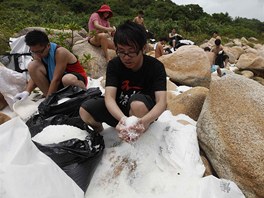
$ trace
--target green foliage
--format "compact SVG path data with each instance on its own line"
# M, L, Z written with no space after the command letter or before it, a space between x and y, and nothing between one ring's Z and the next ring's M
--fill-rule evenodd
M82 28L76 23L72 22L68 24L64 27L67 29L71 30L71 37L70 48L70 52L73 46L74 31L75 30L79 30Z
M232 18L227 14L229 13L220 13L218 14L212 14L212 18L213 18L215 22L222 25L229 24L232 22Z
M54 31L47 29L46 28L47 33L49 36L50 41L58 44L61 46L62 46L70 50L71 50L71 45L70 47L66 41L66 39L70 38L71 37L70 33L63 33L65 32L55 33Z
M50 29L68 29L72 30L71 35L60 34L55 37L53 41L59 42L60 45L64 45L66 39L73 38L73 31L82 28L87 29L87 23L90 15L95 11L99 9L101 5L105 3L111 6L114 16L110 21L112 25L117 26L126 20L132 20L137 14L139 10L143 10L145 14L145 23L148 30L154 33L156 39L163 37L168 35L172 28L176 28L177 32L184 36L184 38L192 40L197 43L201 42L203 39L212 37L212 31L218 31L222 37L230 38L255 37L263 42L264 40L264 22L254 19L247 19L238 17L234 19L227 13L219 13L210 15L204 12L202 8L197 4L183 5L177 5L170 0L88 0L45 0L41 1L35 0L0 0L0 47L0 54L8 50L8 40L17 32L27 27L41 26Z
M93 77L98 71L96 69L91 63L92 60L96 58L95 57L91 57L93 56L89 53L85 53L87 54L83 54L83 56L80 61L82 65L83 65L85 70L88 75Z
M91 60L95 58L93 57L92 56L90 53L86 53L88 54L83 54L83 59L81 61L82 64L86 64L90 63Z

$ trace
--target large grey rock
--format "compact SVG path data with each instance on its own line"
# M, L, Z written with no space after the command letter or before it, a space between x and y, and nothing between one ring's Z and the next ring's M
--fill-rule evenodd
M199 118L197 122L197 132L201 148L204 150L212 165L219 177L229 179L235 182L241 189L247 198L257 198L264 197L264 190L263 186L264 182L264 87L255 81L236 74L227 75L217 80L213 80L210 86L209 93L205 101Z
M197 86L209 87L210 81L211 80L210 63L208 58L204 50L197 46L193 45L187 45L179 47L174 53L162 56L158 58L164 65L166 70L167 75L169 76L172 81L180 84L194 87Z
M244 53L246 54L242 54L238 60L238 61L236 65L239 69L257 69L264 70L264 57L258 55L253 53Z
M194 120L197 121L198 118L202 109L203 104L205 99L208 92L208 89L204 87L195 87L179 95L177 95L172 92L168 92L167 95L167 109L171 111L173 115L183 114L187 115Z
M224 47L224 51L229 57L229 62L233 64L234 63L237 61L241 54L242 55L244 53L244 49L242 47L236 46L232 46L234 47Z
M83 40L76 42L72 49L73 53L78 56L79 60L83 63L82 64L86 69L88 74L92 76L90 77L97 78L98 78L105 75L106 71L107 62L105 58L103 50L102 51L101 47L95 47L88 43L87 39L83 39ZM110 50L108 49L109 56L112 58L112 57L116 56L116 55L114 50ZM89 55L91 58L87 61L85 63L85 55Z

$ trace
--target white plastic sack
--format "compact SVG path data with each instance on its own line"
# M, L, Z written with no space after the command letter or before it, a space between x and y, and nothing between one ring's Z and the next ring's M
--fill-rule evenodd
M24 75L23 74L7 68L3 66L0 66L0 92L4 97L8 104L11 109L13 109L13 106L14 102L13 97L18 93L24 90L26 85L27 81Z
M195 126L196 122L186 115L182 115L173 116L170 111L165 111L156 122L150 125L149 129L136 141L130 144L120 140L115 129L111 127L104 126L105 130L101 133L104 137L106 147L104 151L103 157L95 172L90 184L86 192L85 198L186 198L244 198L243 195L233 182L222 179L221 180L211 176L203 178L201 175L204 173L204 167L200 158L197 140L195 133Z
M29 52L29 46L26 45L25 40L25 35L21 36L17 38L10 38L10 40L9 44L11 48L11 53L25 53Z
M185 115L173 116L170 111L165 111L157 121L150 125L147 131L136 141L132 143L126 143L118 138L116 130L110 127L101 133L104 137L106 147L104 153L102 160L96 170L86 193L86 198L119 198L123 197L130 198L173 198L177 197L192 198L197 198L197 192L199 192L199 181L204 172L205 168L200 158L199 151L195 129L195 121ZM178 119L191 124L187 125L182 124Z
M36 96L36 94L32 92L30 96L23 100L20 100L16 101L13 105L13 110L16 114L17 115L25 122L29 119L34 115L38 113L38 107L39 105L45 98L40 99L36 101L33 101L34 96Z
M160 116L159 121L166 122L169 126L167 129L167 134L164 139L166 147L163 153L164 157L176 168L180 168L183 174L187 176L193 176L202 177L205 171L205 167L200 157L199 148L196 130L196 122L187 116L182 114L175 116L174 117L170 111L166 111ZM184 125L178 122L180 120L184 121L191 124Z
M84 198L84 193L75 182L48 157L37 149L37 148L31 140L29 131L27 127L19 117L16 117L1 125L0 126L0 197L3 198L76 198Z
M10 42L9 44L11 48L10 54L14 54L17 53L21 54L25 53L29 53L30 49L29 46L26 45L25 40L25 35L24 35L17 38L10 38ZM25 55L21 56L18 59L19 66L21 70L27 69L29 62L31 62L32 58L31 56L23 56ZM12 63L10 63L8 67L14 70L15 70L13 61ZM24 72L23 76L27 77L25 72Z
M207 197L212 198L245 198L245 197L242 192L235 183L229 180L223 179L219 179L211 175L203 178L200 181L200 188L199 196L196 198L203 198Z

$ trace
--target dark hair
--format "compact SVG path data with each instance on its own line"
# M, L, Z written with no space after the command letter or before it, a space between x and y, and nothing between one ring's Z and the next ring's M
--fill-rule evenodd
M168 38L166 37L161 37L160 36L159 41L163 41L168 42Z
M213 34L218 34L218 31L214 31Z
M121 45L132 46L136 48L138 50L142 50L145 45L147 42L146 31L144 27L143 26L131 21L126 21L125 23L118 26L116 31L114 35L114 43L117 48L117 44Z
M215 41L215 45L219 46L221 44L221 40L220 39L216 39Z
M141 9L138 13L139 14L144 15L144 13Z
M210 47L206 47L205 46L204 51L209 51L210 52L211 51Z
M223 61L226 61L224 60L229 59L229 56L225 54L224 54L222 58L223 58Z
M28 46L34 46L39 44L40 45L44 46L48 44L49 42L49 40L47 34L45 32L38 30L33 30L29 32L28 32L25 37L25 41Z
M105 18L104 17L104 13L106 12L97 12L101 19L102 18L106 20L107 20L113 16L110 14Z

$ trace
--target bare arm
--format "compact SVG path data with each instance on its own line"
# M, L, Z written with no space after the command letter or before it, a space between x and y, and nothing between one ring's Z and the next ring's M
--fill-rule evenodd
M35 82L34 84L33 80L30 79L27 85L26 90L28 93L29 91L29 95L36 87Z
M155 105L145 116L140 119L140 121L144 126L146 130L149 127L150 123L154 122L166 109L167 105L167 92L165 91L156 91L155 94L156 99L156 103Z
M104 32L110 32L110 33L115 31L115 29L111 27L105 27L99 24L97 20L95 22L94 20L94 25L97 30Z
M107 108L111 115L117 119L118 121L122 120L120 119L125 116L124 114L118 106L116 102L116 94L117 88L115 87L110 87L110 86L105 88L105 103Z
M171 33L169 33L169 38L171 38L169 39L174 38L175 35Z
M165 54L163 47L161 44L158 44L155 50L155 58L157 58Z
M156 104L146 115L139 119L135 125L127 127L121 125L119 133L120 135L119 137L123 139L128 142L134 141L138 139L149 127L149 125L157 119L162 113L162 112L166 110L166 103L167 105L166 98L166 91L158 91L156 92L155 93L156 101L157 103ZM130 131L132 130L135 135L134 137L129 135L128 131Z

